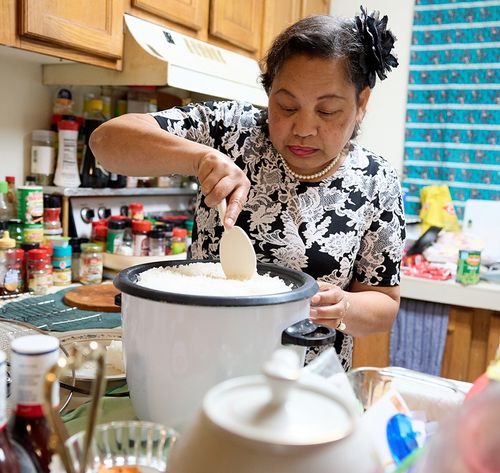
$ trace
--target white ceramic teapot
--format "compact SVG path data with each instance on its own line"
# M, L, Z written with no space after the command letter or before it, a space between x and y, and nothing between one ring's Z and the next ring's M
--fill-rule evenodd
M347 472L374 473L382 470L370 437L357 428L358 414L330 388L324 378L303 374L299 366L298 356L293 350L285 348L274 352L272 359L263 366L264 375L235 378L218 384L205 395L202 408L195 420L181 436L171 453L168 466L169 473L204 473L208 472L229 473L261 473L265 472L282 473L343 473Z

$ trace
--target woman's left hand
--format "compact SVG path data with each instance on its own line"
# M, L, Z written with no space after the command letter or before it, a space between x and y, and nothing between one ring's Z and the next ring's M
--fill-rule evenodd
M345 328L344 319L348 316L349 306L348 293L335 285L323 282L318 282L319 290L311 299L310 318L315 323L326 325L330 327L342 330Z

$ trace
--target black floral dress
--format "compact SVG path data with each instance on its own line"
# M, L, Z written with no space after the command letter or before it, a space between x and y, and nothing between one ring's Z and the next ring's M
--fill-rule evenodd
M318 280L335 284L346 290L354 279L364 284L379 286L395 286L399 284L399 268L405 236L405 227L400 186L396 172L388 162L351 141L347 158L334 175L316 183L300 182L286 172L281 156L274 148L268 136L267 112L247 103L233 102L207 102L167 110L152 114L162 128L183 137L212 147L229 156L245 172L251 183L248 199L237 222L250 236L260 262L270 262L305 272ZM203 195L198 193L191 255L195 258L205 259L217 257L222 228L215 209L211 209L204 204ZM345 369L350 368L352 355L352 337L339 332L335 344L337 352ZM309 352L308 359L316 354Z

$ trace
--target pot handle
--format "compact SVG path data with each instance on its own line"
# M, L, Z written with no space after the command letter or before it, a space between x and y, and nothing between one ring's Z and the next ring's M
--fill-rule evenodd
M122 293L119 293L114 296L114 304L119 307L121 307L122 299Z
M327 326L319 324L316 324L309 319L304 319L290 326L282 332L282 336L281 341L282 345L296 345L306 347L329 345L333 344L335 342L336 334L336 330Z

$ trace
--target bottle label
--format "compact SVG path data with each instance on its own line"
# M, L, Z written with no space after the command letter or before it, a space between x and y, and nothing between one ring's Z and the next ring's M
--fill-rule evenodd
M16 414L23 417L38 417L43 415L44 383L45 379L44 375L57 361L59 357L59 348L48 353L32 355L21 354L12 351L12 387L14 402L16 406ZM59 405L59 382L53 384L52 401L53 406Z
M52 174L54 169L55 163L55 148L47 146L35 146L37 145L31 147L31 174L37 174L48 175Z

